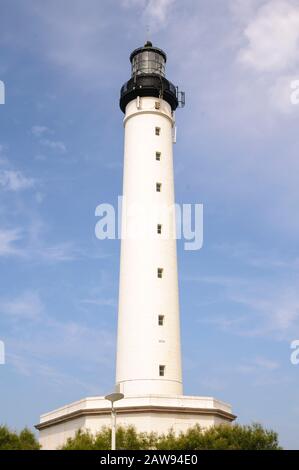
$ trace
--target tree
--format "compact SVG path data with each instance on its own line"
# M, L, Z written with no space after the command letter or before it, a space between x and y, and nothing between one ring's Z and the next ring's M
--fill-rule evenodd
M223 424L203 430L198 425L189 429L184 433L180 433L177 437L173 433L169 433L165 436L160 437L157 444L157 449L186 450L279 450L278 434L273 431L264 429L260 424L247 425L243 426L237 424L233 425Z
M20 450L40 450L40 445L35 436L34 433L27 428L25 428L20 432L19 437Z
M255 424L244 426L236 424L234 425L227 425L223 424L206 429L206 430L197 425L177 435L172 429L166 434L162 435L158 435L154 433L138 433L134 427L118 427L116 437L117 445L117 449L122 450L233 450L279 450L278 434L273 431L265 429L260 424ZM87 431L78 430L74 438L70 438L62 448L64 450L109 450L111 443L111 430L104 426L101 431L94 435Z
M62 450L111 450L111 429L104 426L101 431L93 435L88 431L78 430L74 438L69 438L66 443L62 448ZM125 427L118 426L116 435L117 447L118 450L141 450L154 449L158 437L153 433L138 433L133 426Z
M6 426L0 426L0 450L39 450L40 446L35 436L28 428L24 428L19 434L16 432L11 430Z

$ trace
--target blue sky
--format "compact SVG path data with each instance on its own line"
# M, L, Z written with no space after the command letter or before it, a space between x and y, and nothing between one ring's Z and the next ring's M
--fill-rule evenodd
M299 338L299 254L298 125L299 107L290 103L290 81L299 79L299 6L296 0L148 0L43 0L0 0L0 79L6 84L6 104L0 106L0 338L6 344L6 364L0 366L0 421L17 428L37 423L41 413L85 396L109 392L113 388L119 264L119 241L97 241L94 234L96 206L103 202L116 203L122 187L123 130L118 101L120 85L129 77L129 52L145 42L149 24L151 40L168 53L168 78L186 91L186 107L177 113L178 141L175 147L176 198L179 203L204 203L204 245L201 251L184 251L182 242L178 243L185 394L212 395L231 403L241 423L259 422L278 431L284 447L298 448L299 420L298 388L299 367L290 363L290 342Z

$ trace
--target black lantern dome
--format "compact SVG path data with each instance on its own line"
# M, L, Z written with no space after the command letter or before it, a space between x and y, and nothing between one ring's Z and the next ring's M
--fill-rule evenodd
M165 76L165 68L167 57L164 51L156 47L148 40L144 46L136 49L130 54L130 59L132 70L131 75L131 79L122 86L120 96L120 108L124 113L127 104L138 96L149 96L162 98L169 103L173 111L183 102L179 98L179 93L177 89Z

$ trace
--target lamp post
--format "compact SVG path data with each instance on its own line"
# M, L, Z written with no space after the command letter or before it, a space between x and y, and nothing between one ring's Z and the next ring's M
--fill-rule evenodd
M111 402L111 450L116 450L116 411L114 407L114 402L115 402L124 398L124 395L121 393L113 393L108 395L107 396L106 394L105 399Z

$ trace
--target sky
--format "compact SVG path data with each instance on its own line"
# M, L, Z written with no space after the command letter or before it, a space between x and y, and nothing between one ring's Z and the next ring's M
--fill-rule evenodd
M119 263L119 240L98 240L95 236L95 209L99 203L116 204L122 188L123 140L123 117L118 104L120 87L130 76L129 53L148 39L168 53L167 77L186 92L186 107L177 111L177 142L174 149L176 196L177 203L202 203L204 207L204 244L200 251L185 251L183 241L178 242L179 277L185 395L210 395L231 403L240 423L258 422L279 432L281 444L287 448L299 448L299 405L298 400L299 366L291 364L291 342L299 338L299 239L298 130L299 106L290 102L290 83L299 79L299 0L122 0L0 0L0 78L5 84L5 104L0 106L0 340L5 343L6 363L0 366L0 422L17 429L36 424L41 414L86 396L101 395L111 391L114 385Z

